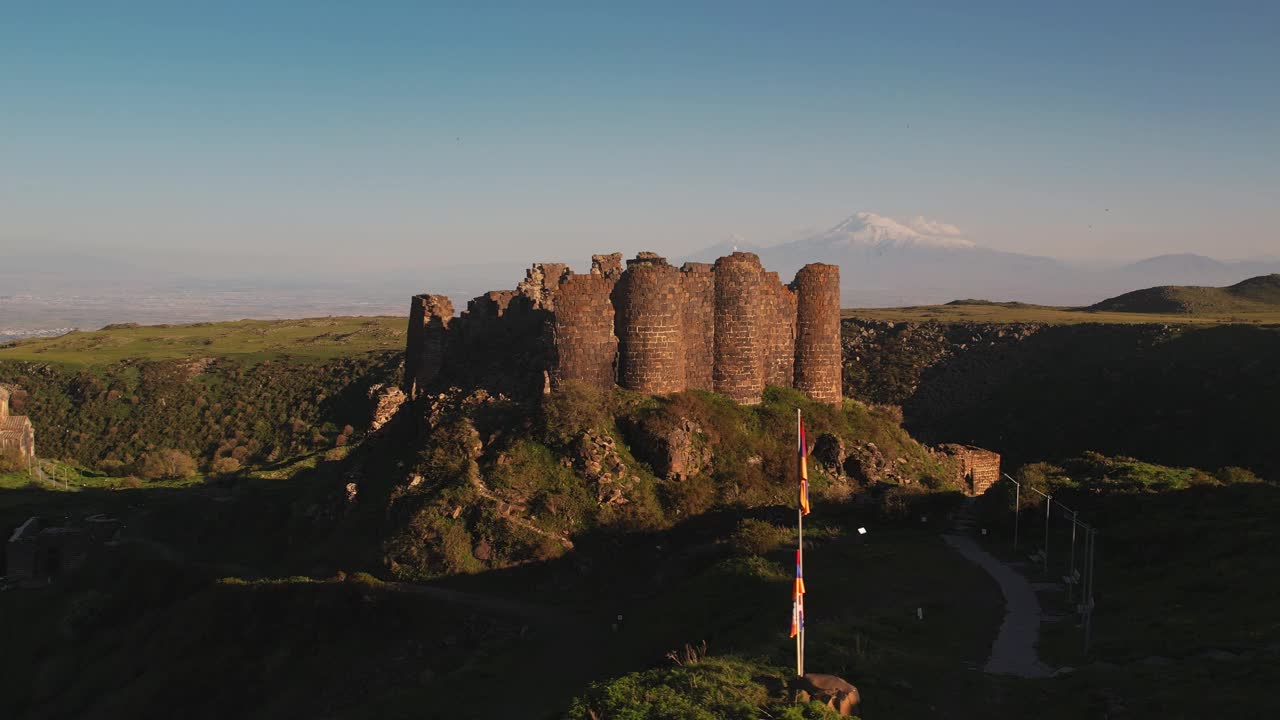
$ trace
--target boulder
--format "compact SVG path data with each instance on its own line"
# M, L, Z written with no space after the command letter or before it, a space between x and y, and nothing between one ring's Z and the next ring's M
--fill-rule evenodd
M823 703L843 717L851 717L856 715L860 702L860 694L856 687L836 675L809 673L792 681L791 686L796 697L807 697L811 700Z

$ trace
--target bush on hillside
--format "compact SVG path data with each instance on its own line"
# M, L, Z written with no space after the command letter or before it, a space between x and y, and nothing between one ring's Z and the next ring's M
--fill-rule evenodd
M590 384L578 381L568 381L544 398L542 405L542 426L544 439L552 445L565 446L588 430L597 430L608 426L611 421L611 399L609 394Z
M0 451L0 473L9 473L21 471L26 468L26 464L19 452L15 449L5 449Z
M144 454L137 463L136 473L141 477L148 480L183 479L196 475L197 467L195 460L187 453L176 449L168 448L152 451Z
M791 531L762 520L748 518L741 521L730 539L731 544L738 553L749 555L764 555L784 545L792 540Z
M222 475L231 475L239 472L242 468L241 462L233 457L220 457L214 459L210 465L210 471L215 474Z
M729 657L711 657L694 664L632 673L610 681L594 684L585 695L575 700L567 715L573 720L596 720L602 718L709 720L755 720L760 717L783 718L790 720L830 720L840 716L820 703L794 704L782 697L786 673L780 669Z

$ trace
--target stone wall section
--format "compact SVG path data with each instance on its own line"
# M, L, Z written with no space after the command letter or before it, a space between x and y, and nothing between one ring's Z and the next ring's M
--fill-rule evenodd
M794 383L795 342L796 338L796 297L793 291L781 283L777 273L770 272L765 274L765 283L761 291L764 298L767 318L765 324L768 340L764 361L765 385L784 387L792 387Z
M629 262L613 292L616 332L619 343L618 384L628 389L649 394L667 394L685 390L685 359L683 319L683 285L680 271L668 264L666 260L651 253L642 253Z
M765 385L795 387L814 400L838 405L842 400L838 267L818 264L805 266L788 287L774 273L766 272L755 254L736 251L713 264L687 263L678 270L653 253L642 253L622 266L622 254L594 255L589 274L576 275L561 263L535 263L515 290L489 292L472 300L457 319L447 298L436 295L414 296L406 342L404 392L413 398L446 373L450 382L499 383L518 393L574 380L608 389L616 385L647 394L667 394L688 389L715 390L742 404L760 403Z
M598 254L592 256L592 261L591 274L596 275L600 275L614 281L620 278L623 271L623 266L622 253L614 253L610 254Z
M549 375L553 386L568 381L579 381L603 388L613 388L617 370L618 340L615 334L615 312L611 297L615 282L603 274L578 275L570 274L558 285L553 298L555 310L551 325L551 342L555 353Z
M562 263L535 263L526 272L526 279L517 285L517 293L529 299L534 308L554 310L553 296L555 291L564 279L571 274L567 265Z
M1001 479L1001 456L996 452L972 446L957 444L943 444L938 449L942 452L956 459L958 463L956 482L966 494L973 496L981 495Z
M758 257L754 253L736 252L716 261L714 269L715 275L714 361L713 376L714 390L742 404L758 404L762 398L764 383L764 357L767 340L764 322L767 318L764 299L760 291L765 276Z
M706 263L686 263L681 267L683 291L683 338L685 361L685 382L687 389L706 390L714 390L713 370L715 359L714 353L715 317L715 278L712 264Z
M816 263L804 266L797 274L793 285L797 298L797 323L795 350L795 387L816 401L837 405L843 402L841 352L839 266Z
M410 397L414 397L420 389L434 381L439 375L445 364L449 339L448 329L454 314L453 305L447 296L425 294L412 297L409 326L407 330L404 381L403 392Z

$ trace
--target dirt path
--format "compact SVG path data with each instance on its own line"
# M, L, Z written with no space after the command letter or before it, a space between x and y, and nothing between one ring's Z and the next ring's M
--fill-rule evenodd
M1010 675L1027 678L1043 678L1053 674L1053 669L1041 662L1036 652L1041 618L1041 611L1034 589L1026 578L981 548L975 541L965 535L947 534L942 537L946 543L969 561L979 566L997 581L1006 600L1006 614L984 670L988 673Z

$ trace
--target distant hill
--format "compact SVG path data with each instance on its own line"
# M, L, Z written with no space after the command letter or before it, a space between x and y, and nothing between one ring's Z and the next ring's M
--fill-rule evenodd
M1280 309L1280 274L1272 274L1250 278L1227 287L1210 287L1166 285L1129 292L1092 305L1088 309L1096 311L1142 313L1215 314L1238 312L1254 312Z

